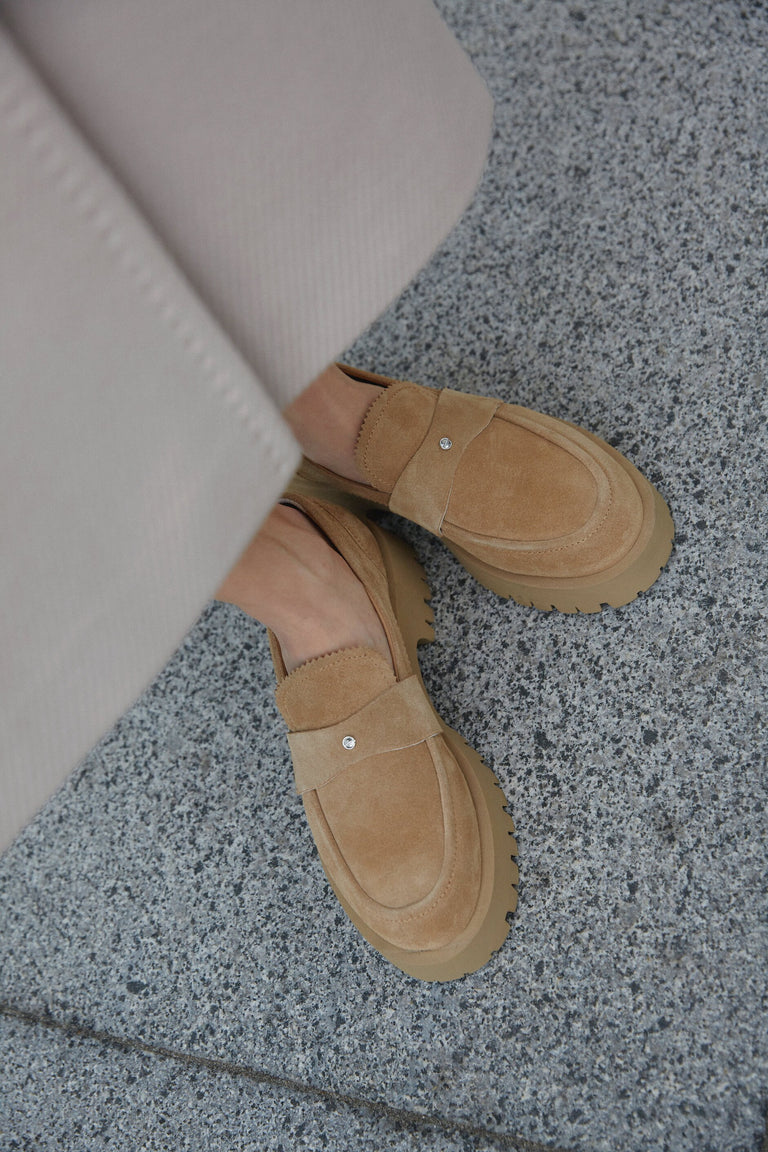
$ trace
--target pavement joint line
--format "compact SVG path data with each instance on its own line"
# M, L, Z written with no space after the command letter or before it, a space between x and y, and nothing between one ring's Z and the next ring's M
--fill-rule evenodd
M39 1025L50 1030L134 1052L141 1052L220 1074L225 1074L345 1105L355 1110L366 1110L410 1129L420 1131L431 1128L465 1137L479 1138L513 1152L574 1152L573 1148L566 1149L450 1119L435 1114L419 1113L397 1108L385 1103L309 1084L247 1065L235 1064L219 1058L201 1056L83 1026L75 1022L58 1021L51 1016L22 1009L0 1000L0 1015L31 1025Z

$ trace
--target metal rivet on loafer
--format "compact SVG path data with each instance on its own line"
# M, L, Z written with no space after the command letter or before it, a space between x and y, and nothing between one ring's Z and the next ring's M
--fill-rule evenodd
M356 744L356 739L352 736L345 736L342 741L343 747L347 750L351 750L355 748Z
M442 437L439 442L440 449L447 450L452 447L452 440L447 437Z

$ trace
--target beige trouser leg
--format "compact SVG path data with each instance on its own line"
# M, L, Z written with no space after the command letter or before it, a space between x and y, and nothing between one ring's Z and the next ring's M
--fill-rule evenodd
M94 159L5 39L0 35L0 477L3 558L0 567L0 847L5 846L90 747L160 670L289 477L300 454L269 394L188 286L106 170Z
M254 4L192 0L17 0L3 5L0 27L0 536L0 849L4 848L80 759L162 667L274 503L297 463L299 450L279 413L405 286L468 203L484 164L491 105L484 86L427 0L267 0Z

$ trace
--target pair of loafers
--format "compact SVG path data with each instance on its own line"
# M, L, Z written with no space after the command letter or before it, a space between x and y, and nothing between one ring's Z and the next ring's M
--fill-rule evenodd
M366 485L350 481L305 459L286 497L312 519L362 582L385 629L394 669L372 649L347 649L310 661L288 674L275 636L269 636L277 678L277 703L287 723L297 785L325 872L342 906L364 937L393 964L416 979L451 981L482 966L505 939L517 900L514 829L499 782L473 749L435 713L420 677L417 644L434 639L424 573L408 545L366 517L371 509L390 509L438 535L480 583L525 605L574 613L627 604L654 582L670 554L673 534L672 518L661 496L623 456L598 438L560 420L488 398L437 390L340 365L346 374L382 389L365 418L355 456Z

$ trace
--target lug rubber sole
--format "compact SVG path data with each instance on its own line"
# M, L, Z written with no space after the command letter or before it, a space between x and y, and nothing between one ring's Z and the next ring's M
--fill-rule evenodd
M666 564L671 552L674 530L671 515L662 497L649 485L653 505L653 528L646 543L626 567L622 566L620 570L577 578L555 578L528 576L514 576L486 564L449 541L443 541L449 549L478 582L501 597L511 599L524 606L546 611L556 610L565 613L597 613L607 606L617 608L630 603L654 584Z
M457 732L450 728L439 717L443 735L462 770L475 806L480 834L483 878L475 912L462 934L451 944L435 950L413 952L396 947L377 934L344 899L336 888L320 852L320 858L330 884L347 915L366 940L394 965L410 976L427 981L447 981L457 979L482 967L502 944L509 931L507 916L517 907L518 868L513 858L518 854L513 821L505 809L506 801L501 786L491 770ZM417 653L418 645L434 641L433 614L428 602L431 593L422 568L409 546L403 541L369 523L380 548L386 567L393 605L414 669L421 678Z

